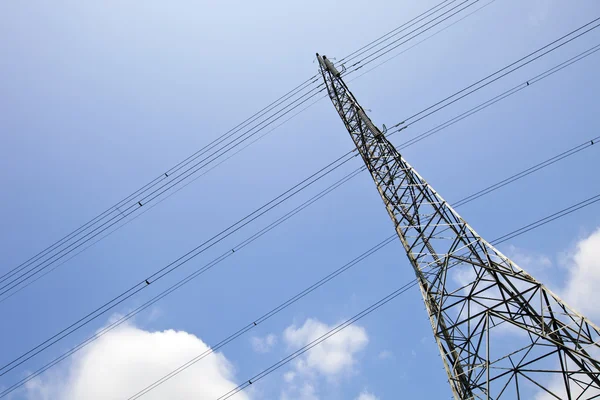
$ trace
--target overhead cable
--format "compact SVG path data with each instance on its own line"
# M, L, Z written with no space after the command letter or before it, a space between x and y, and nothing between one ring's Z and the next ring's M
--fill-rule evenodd
M417 286L418 282L416 278L414 278L397 289L361 311L300 348L279 361L273 364L245 381L233 389L219 397L217 400L224 400L229 398L272 373L296 358L358 321L381 307L402 294L405 293L413 287ZM503 236L504 237L509 236L514 237L526 232L521 228ZM600 194L594 196L595 200L580 207L582 208L600 201ZM494 245L503 242L497 239L491 243ZM425 271L424 274L431 273L431 271ZM545 224L535 225L536 228ZM447 270L452 269L450 265ZM432 267L433 270L439 267ZM568 215L564 213L562 216ZM557 219L562 217L555 217Z
M0 368L0 376L13 369L27 360L32 353L38 354L39 352L55 343L93 320L143 289L147 286L146 283L155 280L158 273L156 273L150 277L145 279L125 292L111 300L52 337L29 351L18 358ZM345 157L350 156L352 152L352 150L311 176L265 205L248 216L254 214L296 188L300 184L304 183L312 177L319 174ZM184 258L194 251L192 251L159 271L161 272L175 264L175 268L169 270L167 273L171 272L175 269L192 258L186 259ZM195 249L197 250L231 228L234 227L244 220L244 218L219 234L210 239ZM403 149L413 143L408 143L399 145L399 149ZM350 160L347 158L344 163ZM358 169L364 169L364 166ZM214 242L211 246L218 242ZM196 253L195 256L201 253Z
M223 141L231 137L238 132L303 91L318 81L315 75L216 139L170 169L85 224L13 269L0 276L0 283L5 283L0 287L1 297L11 291L17 292L56 268L47 269L62 260L61 266L72 253L79 254L79 249L90 242L107 230L118 224L132 214L136 213L149 203L159 197L140 197L157 185L168 188L158 194L161 195L219 158L262 130L275 121L265 125L261 125L315 90L322 88L322 84L312 89L260 123L211 154L182 173L180 171ZM425 19L436 13L438 8L446 2L442 2L397 28L392 33L406 26L415 20L422 21L419 17L426 15ZM276 121L317 95L313 94L276 119ZM378 42L367 50L379 45L389 39L387 34L375 40ZM248 135L254 128L259 130ZM177 172L179 176L174 177Z
M74 331L68 331L72 328L78 329L86 323L88 318L96 318L95 313L102 310L105 312L146 287L149 283L161 278L197 255L196 251L231 228L230 227L193 250L146 279L141 282L119 296L115 298L88 315L39 345L29 351L18 358L3 366L0 371L4 371L0 376L6 373L30 358L32 353L38 354L40 349L44 349L55 343ZM231 232L219 240L219 241L230 235ZM344 157L351 154L349 151ZM326 167L318 172L322 172ZM254 215L257 211L249 215ZM240 221L232 226L232 227L238 224ZM249 221L241 226L245 226ZM340 157L336 162L342 159ZM348 158L344 163L350 160ZM209 247L215 244L213 242ZM250 217L248 216L241 221ZM258 218L257 216L251 220ZM83 325L79 326L80 322ZM193 255L188 258L192 253ZM286 199L290 197L289 195Z
M402 121L399 125L405 125L408 121L412 124L423 119L486 86L552 52L580 37L596 29L600 26L600 16L574 30L547 44L523 57L492 73L472 84L462 89L426 108L414 114Z
M93 320L135 294L142 290L147 286L147 282L151 282L156 280L158 275L161 279L164 275L158 274L166 269L169 273L194 257L201 253L197 252L193 257L187 258L185 257L194 252L193 250L153 275L143 280L138 284L103 305L52 337L21 356L0 368L0 376L13 369L40 352ZM319 174L345 157L351 156L352 150L332 163L317 172L313 176ZM204 245L209 243L213 239L218 238L220 234L226 232L231 228L239 224L243 219L199 246L195 249L196 251ZM278 197L245 218L245 219L272 203L300 185L298 184ZM411 143L399 145L399 149L403 149ZM310 177L301 182L305 183ZM172 267L175 264L174 268L168 269L168 267ZM347 158L344 163L350 160ZM218 240L225 239L226 236ZM218 242L214 242L211 246Z
M182 279L132 311L112 322L107 326L68 351L44 366L18 383L17 387L36 377L97 339L125 322L147 308L234 254L307 207L356 176L366 168L361 167L340 179L333 184L257 232L228 251L207 264L203 267ZM253 321L252 326L264 321L329 281L375 252L379 250L396 238L395 234L387 238L339 269L335 271L276 308L272 311ZM228 343L246 332L247 328L241 328L238 332L223 340ZM491 186L495 190L512 182L509 177ZM473 195L470 195L453 204L459 206L466 203L466 200L471 199ZM113 308L116 304L110 308L103 311L84 323L86 324ZM39 348L37 353L29 354L29 357L20 361L25 362L36 354L44 350L44 348ZM535 165L543 165L548 166L552 164L543 162ZM482 190L474 194L480 194L477 198L482 196ZM553 161L557 156L547 159ZM531 170L530 166L522 172ZM212 352L220 347L214 346ZM55 343L49 343L46 348L50 346ZM73 332L83 326L76 328ZM578 152L571 152L571 155ZM512 176L517 176L521 173Z

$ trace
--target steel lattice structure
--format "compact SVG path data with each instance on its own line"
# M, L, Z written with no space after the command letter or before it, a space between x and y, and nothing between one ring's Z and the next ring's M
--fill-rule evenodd
M455 399L527 399L534 393L545 399L589 399L600 396L600 328L568 306L556 295L479 236L456 212L409 164L371 121L343 81L340 73L330 60L317 54L321 70L329 95L374 181L415 272L453 394Z

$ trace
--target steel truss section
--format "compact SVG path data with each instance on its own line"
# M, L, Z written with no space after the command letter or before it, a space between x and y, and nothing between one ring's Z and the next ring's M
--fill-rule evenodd
M330 60L317 54L321 71L330 97L375 183L416 275L451 388L455 399L527 399L536 394L545 399L590 399L600 395L600 328L565 304L560 298L484 240L456 212L407 162L372 122L344 82L340 73Z

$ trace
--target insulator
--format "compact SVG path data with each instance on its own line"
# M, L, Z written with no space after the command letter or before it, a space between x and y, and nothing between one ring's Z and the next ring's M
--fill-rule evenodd
M366 115L361 108L358 111L358 115L367 126L369 130L373 133L376 138L379 138L382 134L380 130L376 127Z
M327 67L327 70L332 73L335 77L340 77L341 74L340 73L335 67L331 61L324 56L323 55L323 60Z

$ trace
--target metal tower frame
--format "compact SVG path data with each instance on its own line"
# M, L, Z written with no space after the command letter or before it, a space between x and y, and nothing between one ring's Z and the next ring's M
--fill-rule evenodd
M545 393L547 399L587 399L600 397L600 328L565 304L560 298L484 240L456 212L406 161L385 136L372 122L344 82L340 73L328 58L317 55L321 72L330 97L375 183L416 275L454 398L459 399L528 399L528 393Z

